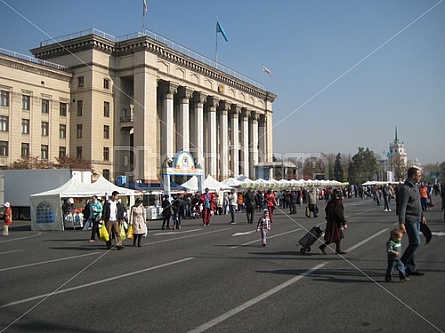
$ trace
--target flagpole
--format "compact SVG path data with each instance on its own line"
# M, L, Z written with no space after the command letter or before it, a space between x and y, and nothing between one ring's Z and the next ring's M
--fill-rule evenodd
M216 17L215 28L215 63L217 63L217 54L218 42L217 44L218 38L217 38L218 36L218 32L216 28L217 23L218 21L218 17Z
M142 35L146 36L145 35L145 16L147 12L147 4L146 0L143 0L143 4L142 17Z
M144 15L142 15L142 35L145 35L144 20Z
M261 70L263 74L262 77L262 84L265 89L265 74L266 74L263 69L264 65L263 63L261 66Z

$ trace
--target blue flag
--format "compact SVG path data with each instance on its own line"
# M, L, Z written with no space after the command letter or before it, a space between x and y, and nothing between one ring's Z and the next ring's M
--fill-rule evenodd
M228 42L228 39L224 30L220 23L217 21L216 29L216 33L221 33L226 42Z

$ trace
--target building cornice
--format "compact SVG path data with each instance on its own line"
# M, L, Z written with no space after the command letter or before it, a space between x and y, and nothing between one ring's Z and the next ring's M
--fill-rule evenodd
M117 42L112 41L94 34L91 34L60 42L39 47L31 50L32 54L37 58L42 59L48 59L74 53L85 50L97 50L108 54L117 57L144 51L150 52L159 58L178 65L191 71L202 75L206 77L268 102L272 102L276 99L277 95L257 87L216 68L202 62L177 51L158 41L147 36L144 36Z
M71 80L72 74L68 72L60 70L55 69L34 63L35 62L30 62L16 58L0 54L0 65L14 69L27 72L38 75L68 82Z

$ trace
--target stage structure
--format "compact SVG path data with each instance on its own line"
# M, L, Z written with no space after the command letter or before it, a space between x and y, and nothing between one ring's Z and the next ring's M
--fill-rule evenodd
M198 180L198 189L200 193L203 193L203 186L204 182L203 175L203 170L195 166L194 160L192 156L189 151L182 150L177 153L174 159L171 168L166 165L162 168L162 177L164 184L164 195L171 195L171 185L170 176L197 176Z

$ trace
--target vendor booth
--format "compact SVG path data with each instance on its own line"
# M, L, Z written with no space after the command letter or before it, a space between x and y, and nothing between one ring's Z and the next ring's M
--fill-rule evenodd
M64 184L58 188L40 193L34 194L30 196L31 215L31 230L64 230L64 218L62 210L63 199L72 198L88 198L94 195L101 196L110 196L113 191L118 191L121 196L130 196L130 204L134 202L134 196L142 192L116 186L100 176L99 180L92 184L87 184L82 182L76 178L72 178ZM73 227L77 226L76 221L80 221L82 216L73 214L71 217Z

